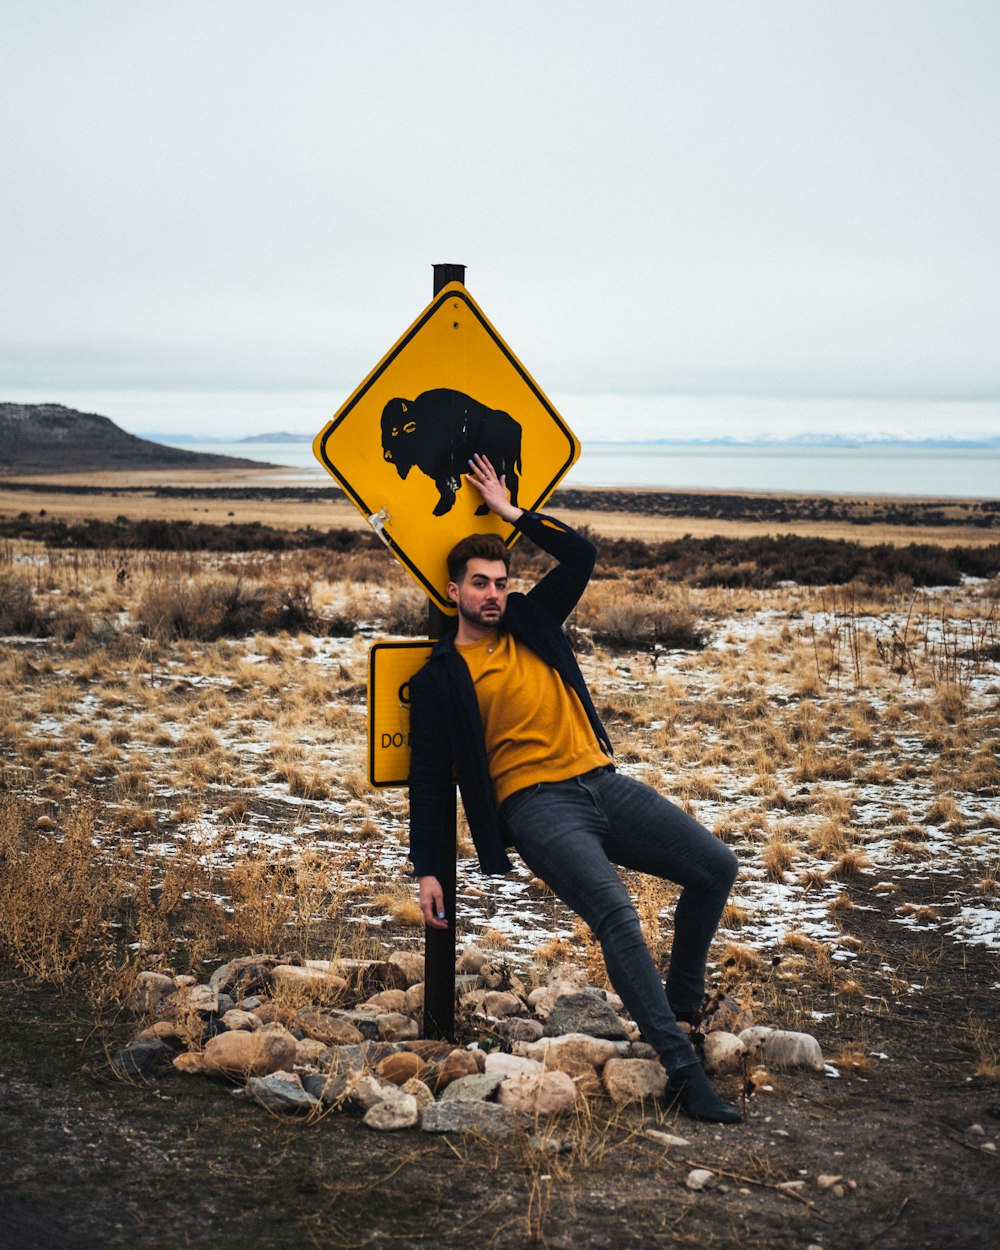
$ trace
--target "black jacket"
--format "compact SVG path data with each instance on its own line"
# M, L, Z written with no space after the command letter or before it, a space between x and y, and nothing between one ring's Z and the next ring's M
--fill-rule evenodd
M457 780L482 871L499 874L511 869L489 772L483 728L471 675L454 642L455 625L436 644L425 666L410 681L410 856L416 876L441 875L442 844L451 818L453 788ZM553 517L525 511L515 527L560 562L527 593L509 594L502 627L553 667L577 694L602 747L610 757L613 751L562 627L592 575L596 553L590 541Z

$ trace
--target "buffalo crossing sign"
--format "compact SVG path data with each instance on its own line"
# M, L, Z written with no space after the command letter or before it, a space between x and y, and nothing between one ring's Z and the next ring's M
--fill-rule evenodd
M474 451L488 456L499 474L504 474L512 502L532 510L539 509L580 455L580 443L462 285L455 281L442 290L341 407L314 441L314 453L396 556L442 611L453 612L447 593L446 555L455 543L470 532L497 531L509 546L517 536L510 526L483 508L477 492L463 480Z

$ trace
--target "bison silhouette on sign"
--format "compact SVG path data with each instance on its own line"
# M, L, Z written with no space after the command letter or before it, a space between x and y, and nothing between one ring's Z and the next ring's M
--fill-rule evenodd
M383 459L393 464L403 480L414 466L434 481L440 495L432 515L440 516L450 512L462 483L461 474L468 471L469 458L476 452L490 459L499 477L505 474L511 502L516 505L521 467L521 426L508 413L488 408L464 393L448 389L437 389L423 392L413 400L394 398L385 405L381 420ZM475 512L483 516L489 509L483 504Z

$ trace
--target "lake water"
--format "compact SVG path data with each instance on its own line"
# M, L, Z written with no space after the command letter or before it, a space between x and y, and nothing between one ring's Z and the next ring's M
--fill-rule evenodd
M887 446L857 447L807 447L769 444L743 445L612 443L585 443L580 459L564 480L563 486L591 486L803 492L989 498L1000 498L1000 449L933 449ZM332 480L314 457L308 440L302 442L198 444L174 443L193 451L238 456L292 467L301 482L321 486Z

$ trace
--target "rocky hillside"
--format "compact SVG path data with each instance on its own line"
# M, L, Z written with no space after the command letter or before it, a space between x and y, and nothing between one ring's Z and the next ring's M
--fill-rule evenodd
M9 474L55 472L148 469L262 467L262 462L176 449L128 434L104 416L82 412L57 404L32 404L0 403L0 472Z

